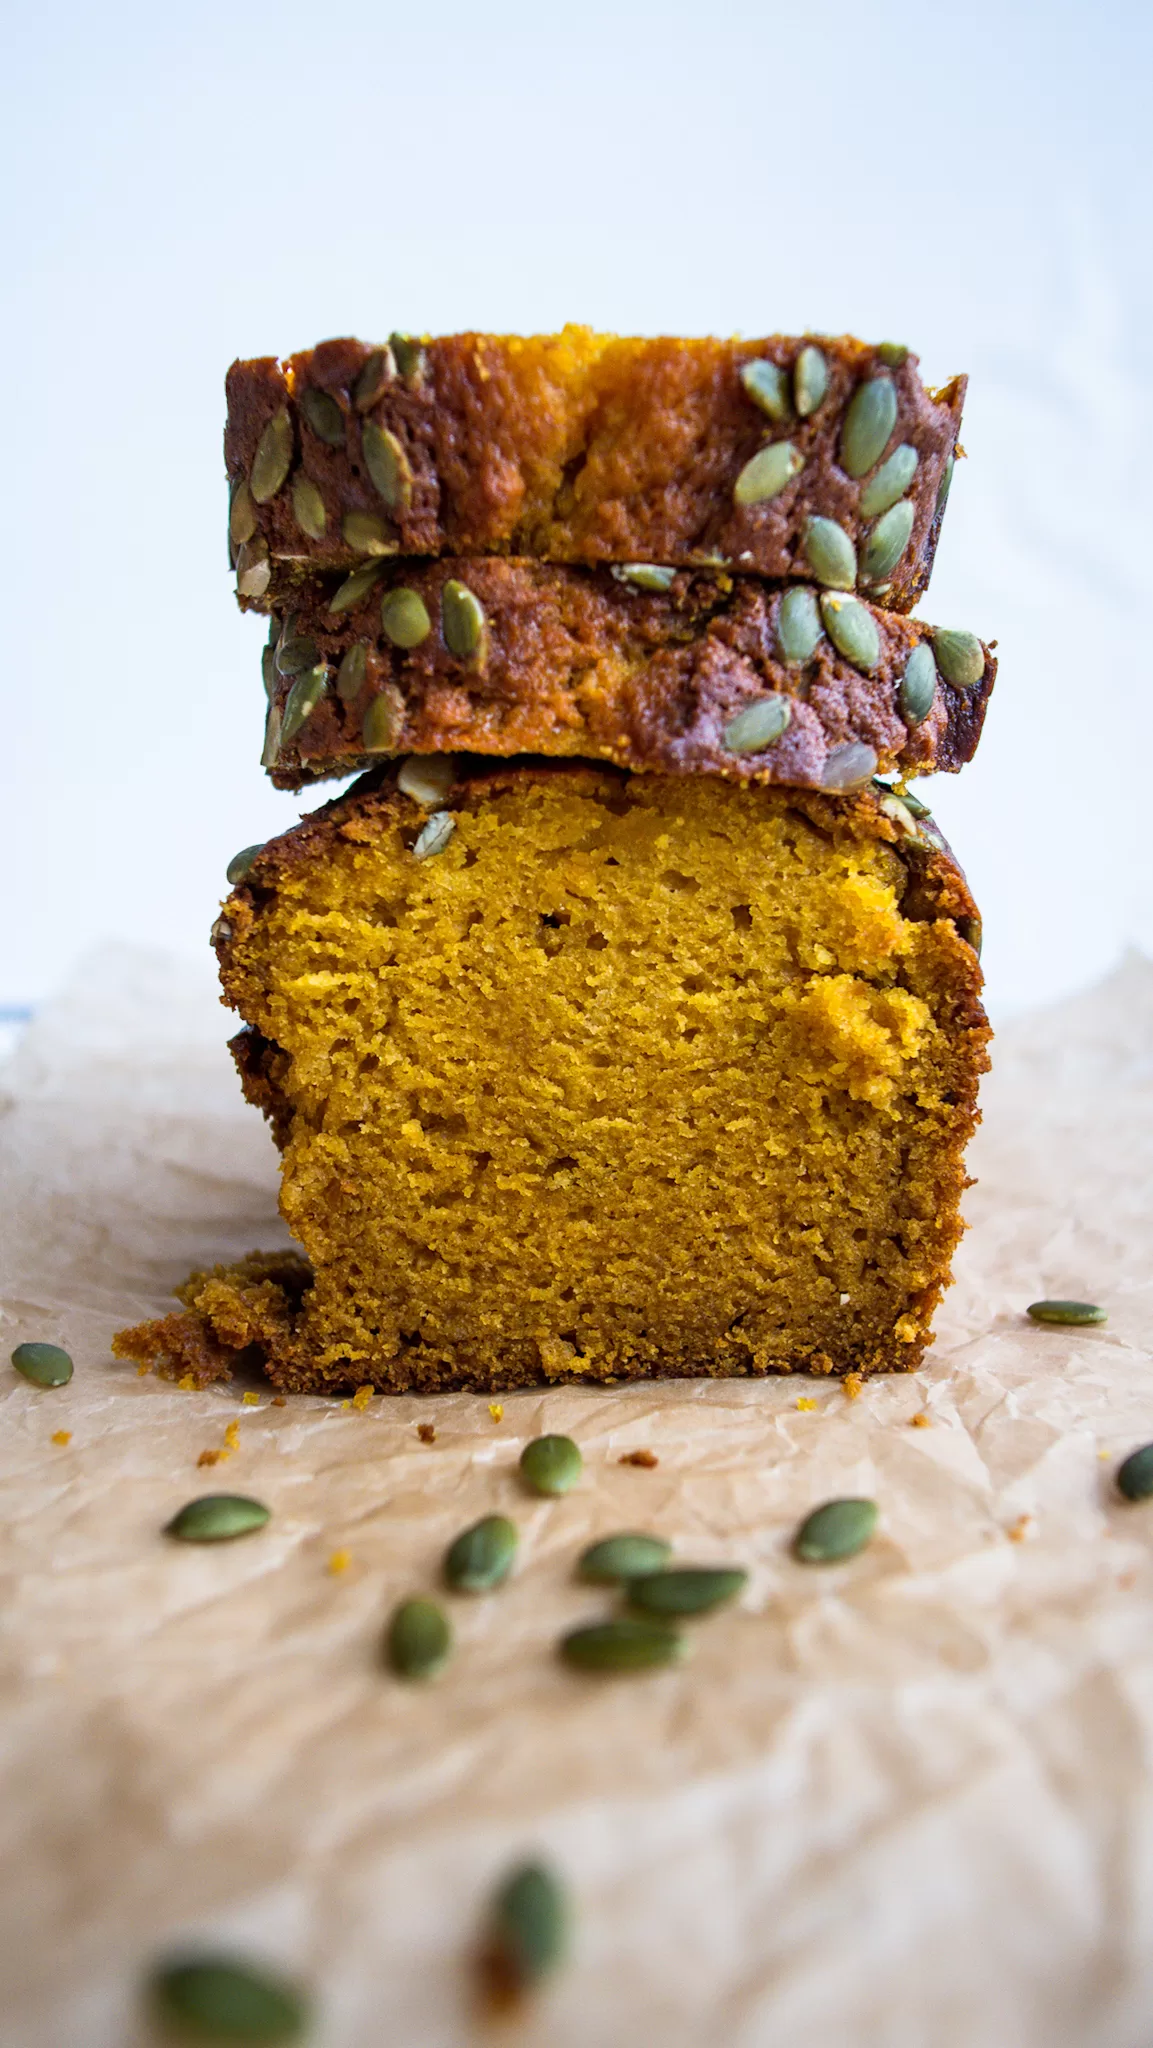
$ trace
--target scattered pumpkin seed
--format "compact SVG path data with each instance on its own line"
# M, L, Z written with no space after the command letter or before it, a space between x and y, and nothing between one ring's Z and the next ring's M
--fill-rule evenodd
M676 1567L662 1570L630 1580L628 1591L630 1604L644 1613L665 1618L684 1617L706 1613L735 1597L747 1583L748 1572L740 1568L708 1568Z
M367 411L378 402L395 374L396 366L391 349L387 345L373 350L366 358L353 388L353 404L359 412Z
M375 557L385 557L399 552L399 544L391 533L384 519L374 513L359 510L346 513L342 520L341 531L345 543L357 553Z
M899 689L899 701L902 718L911 730L922 723L931 710L935 700L937 685L937 672L931 644L928 640L922 640L914 648L909 657Z
M237 547L252 539L257 530L258 518L256 506L248 483L242 479L236 486L230 503L229 520L229 536Z
M951 451L944 466L935 504L934 518L938 519L943 512L948 500L955 467L955 455Z
M429 635L432 629L429 614L423 599L417 591L407 587L399 587L391 590L383 597L381 604L381 620L384 633L393 644L403 649L411 649L421 644Z
M798 1561L810 1563L830 1563L851 1557L864 1548L874 1533L878 1514L876 1504L869 1499L845 1498L828 1502L811 1513L801 1525L794 1539L793 1552Z
M269 502L281 488L286 478L291 464L293 449L292 423L287 409L282 409L267 422L260 436L250 472L249 483L252 496L259 506Z
M1116 1477L1117 1488L1125 1498L1131 1501L1141 1501L1153 1496L1153 1443L1142 1447L1127 1456L1119 1468Z
M345 446L346 434L344 415L338 403L330 393L313 386L305 388L300 395L300 406L308 425L321 441L330 447L339 448Z
M579 1559L578 1572L582 1579L592 1583L613 1584L625 1582L661 1570L672 1555L672 1546L666 1540L641 1533L623 1532L598 1541L587 1548Z
M324 500L316 484L302 473L294 481L291 494L294 519L300 530L309 538L319 540L324 537L327 525L327 514Z
M395 753L404 723L404 706L397 693L387 688L375 696L366 707L362 727L363 746L367 752Z
M328 609L331 614L339 614L356 606L365 598L383 573L385 565L383 561L375 559L358 565L341 584L329 601Z
M558 1496L568 1493L577 1483L583 1470L583 1459L579 1447L571 1438L563 1435L544 1435L526 1444L519 1460L521 1474L526 1484L536 1493L548 1496Z
M397 777L397 786L400 791L429 810L442 804L456 779L457 769L456 758L451 755L443 754L431 756L410 756L400 767Z
M67 1384L73 1376L73 1360L63 1348L47 1342L30 1341L19 1344L10 1355L10 1361L15 1370L30 1382L44 1388L52 1388Z
M391 1668L398 1676L415 1681L431 1680L445 1668L452 1650L452 1629L448 1618L438 1604L426 1598L413 1598L399 1604L392 1615L387 1636L387 1655Z
M863 477L879 460L892 433L897 417L897 398L894 384L890 377L877 377L858 384L847 409L841 435L840 452L841 466L850 477Z
M167 2028L178 2030L182 2039L224 2044L264 2044L266 2048L301 2041L309 2019L308 2003L301 1991L284 1979L232 1957L205 1955L173 1959L158 1966L150 1976L149 1995L155 2017Z
M960 688L970 688L983 679L985 664L985 652L976 635L961 629L939 629L933 631L932 637L937 666L948 681Z
M794 369L794 400L798 414L803 418L811 416L820 406L828 390L829 377L827 361L822 351L811 343L800 351Z
M880 659L881 646L879 629L871 612L859 600L840 591L824 591L820 598L820 609L825 628L838 651L854 666L865 673L871 673Z
M259 854L263 849L263 842L245 847L229 861L226 870L226 879L231 887L236 887L245 879Z
M883 342L877 346L877 353L880 359L889 367L895 369L900 368L906 360L909 352L907 346L891 342Z
M675 567L646 563L628 563L614 566L611 572L618 581L625 582L645 591L664 592L670 588L678 572Z
M337 695L342 703L350 705L359 698L367 677L367 648L364 642L357 641L347 648L341 659L337 673L335 687Z
M238 595L255 599L262 597L268 589L271 579L271 565L267 544L260 535L250 542L243 544L238 551L236 566L236 585Z
M261 1528L270 1520L270 1510L258 1501L244 1496L221 1494L200 1497L186 1504L165 1527L165 1533L179 1540L191 1542L211 1542L231 1540Z
M851 538L843 527L831 519L820 516L810 516L805 528L804 549L807 560L819 582L842 591L855 587L857 573L856 552Z
M788 379L785 371L773 362L766 360L755 360L744 363L739 372L741 382L747 394L774 423L780 424L787 418L791 410Z
M822 776L822 787L828 790L852 790L867 782L876 774L878 757L874 749L864 742L854 741L842 745L830 751L826 759Z
M568 1908L565 1895L555 1875L540 1864L528 1863L514 1870L501 1884L493 1901L483 1960L492 1981L491 1987L500 2003L510 2003L532 1990L562 1962L568 1943Z
M320 657L315 642L309 637L292 635L289 639L280 638L275 653L275 665L279 674L290 677L296 676L305 670L316 666Z
M268 770L275 765L279 754L281 722L280 711L275 704L270 704L267 712L264 742L261 757L261 765Z
M1074 1300L1044 1299L1030 1304L1026 1312L1032 1320L1051 1325L1088 1326L1101 1325L1107 1322L1107 1311L1098 1305Z
M449 651L459 659L466 660L476 655L483 642L486 622L484 610L473 592L457 579L448 579L443 586L441 604L441 621L443 636Z
M726 725L722 734L722 743L730 751L736 753L757 753L765 750L783 735L791 722L791 707L787 696L771 693L749 704Z
M403 445L396 435L371 420L364 420L361 432L363 455L371 480L391 513L405 513L411 505L413 477L410 463Z
M399 372L407 381L416 381L423 375L426 364L425 352L419 341L414 337L394 332L389 338L389 344Z
M624 1617L581 1627L563 1637L559 1647L564 1660L581 1671L610 1674L633 1673L673 1663L684 1654L685 1643L679 1629L653 1619Z
M733 490L734 501L739 506L748 507L769 501L781 492L804 467L804 458L790 441L783 441L765 445L747 462L736 479Z
M794 586L785 591L779 605L776 626L777 638L786 663L791 666L803 664L811 658L822 636L822 629L816 597L813 591L803 586Z
M859 508L863 518L872 519L889 510L906 492L916 473L919 462L918 452L910 443L900 445L862 489L859 500Z
M866 539L861 555L860 568L862 576L871 583L879 582L889 575L903 554L911 536L915 514L913 502L908 498L901 500L881 517Z
M485 1517L456 1537L446 1553L444 1567L446 1582L453 1590L474 1593L492 1590L507 1577L515 1558L518 1542L518 1531L510 1519L497 1514Z
M280 745L284 746L293 740L313 713L324 695L329 672L326 664L321 663L297 676L288 694L282 713Z
M262 678L267 699L272 697L276 682L275 649L270 642L262 649L261 662Z
M438 811L431 815L421 830L412 848L414 859L421 861L434 857L445 849L455 830L455 818L448 811Z

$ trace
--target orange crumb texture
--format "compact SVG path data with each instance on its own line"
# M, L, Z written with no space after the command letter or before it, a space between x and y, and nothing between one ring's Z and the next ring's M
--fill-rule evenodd
M60 1429L53 1433L51 1440L54 1444L61 1446L66 1446L72 1439L72 1431Z
M493 1401L488 1404L490 1417L494 1423L498 1424L503 1420L504 1410L502 1403Z
M816 1410L818 1405L817 1401L810 1397L802 1396L797 1398L796 1403L796 1408L801 1411L807 1412Z
M621 1455L619 1462L623 1465L627 1465L647 1469L657 1468L659 1461L657 1454L648 1449L641 1449Z
M327 1571L334 1576L338 1576L347 1570L352 1560L351 1550L341 1547L332 1552L327 1563Z

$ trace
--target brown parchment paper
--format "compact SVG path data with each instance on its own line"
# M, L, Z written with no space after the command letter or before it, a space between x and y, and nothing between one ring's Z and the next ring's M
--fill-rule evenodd
M272 1146L238 1094L210 981L159 956L104 953L33 1027L3 1076L4 1354L24 1336L63 1341L77 1360L69 1388L36 1392L2 1366L3 1693L0 2029L13 2048L132 2048L146 2040L135 1991L143 1963L172 1940L216 1939L289 1965L316 1987L322 2048L453 2047L479 2039L465 1969L482 1897L512 1859L539 1850L568 1876L577 1913L575 1952L553 1992L513 2038L529 2047L952 2048L1146 2048L1153 2037L1153 1509L1122 1505L1110 1486L1117 1457L1153 1434L1153 964L1134 958L1097 991L1002 1031L985 1096L968 1235L926 1371L869 1384L859 1399L807 1379L517 1394L495 1424L483 1397L375 1399L367 1412L313 1398L244 1407L242 1387L186 1394L110 1360L107 1339L124 1321L159 1311L190 1264L280 1242ZM628 1525L667 1532L685 1560L744 1560L752 1575L740 1607L697 1625L685 1667L637 1680L585 1681L560 1668L552 1648L563 1628L612 1604L572 1581L573 1556L589 1538ZM432 1586L447 1539L489 1509L512 1512L523 1531L520 1570L499 1596L453 1603L460 1653L437 1687L406 1690L379 1667L380 1630L398 1596ZM803 1510L844 1491L876 1495L883 1531L860 1559L824 1574L792 1563L786 1542ZM261 1534L217 1550L177 1549L157 1533L183 1500L222 1485L262 1496L275 1512ZM584 1446L586 1481L558 1504L524 1498L513 1469L524 1439L543 1429L570 1431ZM1110 1307L1104 1330L1039 1330L1020 1311L1040 1294L1086 1296ZM196 1466L234 1421L240 1449L211 1471ZM617 1462L636 1447L659 1454L653 1471Z

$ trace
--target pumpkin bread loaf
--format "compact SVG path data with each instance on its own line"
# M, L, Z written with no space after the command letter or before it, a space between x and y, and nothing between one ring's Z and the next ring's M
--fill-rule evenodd
M258 1257L188 1282L183 1312L120 1335L117 1353L203 1380L257 1357L283 1390L505 1388L557 1380L910 1369L919 1363L960 1228L958 1207L986 1042L973 899L935 829L890 791L839 797L700 776L627 775L602 763L442 761L381 770L262 850L225 906L215 934L225 995L246 1021L234 1046L246 1093L266 1111L283 1154L282 1212L307 1257Z

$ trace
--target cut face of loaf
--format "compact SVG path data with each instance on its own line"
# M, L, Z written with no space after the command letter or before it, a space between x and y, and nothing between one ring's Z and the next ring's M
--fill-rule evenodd
M282 1212L313 1268L247 1329L235 1300L270 1283L217 1276L217 1353L256 1340L281 1388L507 1388L550 1380L908 1369L918 1364L960 1229L958 1206L987 1038L969 892L947 849L890 794L846 798L557 763L473 768L430 811L378 776L267 846L226 905L215 934L224 989L248 1026L234 1045L247 1092L269 1115L283 1153Z
M957 444L965 379L928 392L907 350L840 337L751 340L617 338L575 326L548 337L465 335L378 345L337 339L288 358L235 362L228 374L225 456L230 488L230 534L241 596L261 597L278 562L349 569L366 558L405 555L509 554L577 564L645 562L683 567L709 565L869 591L893 610L911 610L927 585Z
M264 675L269 702L265 763L275 784L289 788L366 768L382 755L445 751L597 757L631 769L701 772L820 788L853 788L877 773L955 771L975 752L996 671L996 657L970 632L943 632L839 593L716 572L580 569L526 560L473 557L379 563L352 576L280 573Z

